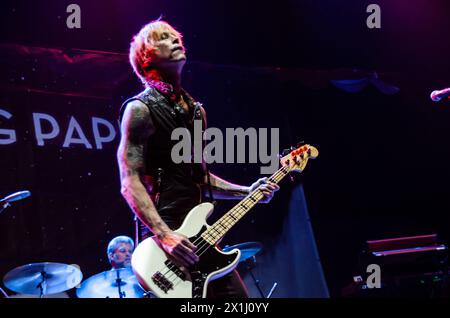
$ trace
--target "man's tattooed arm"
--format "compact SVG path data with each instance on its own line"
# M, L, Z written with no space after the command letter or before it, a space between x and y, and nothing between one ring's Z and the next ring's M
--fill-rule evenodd
M145 170L144 151L148 137L154 133L154 127L151 120L149 110L146 105L139 101L132 101L126 106L121 125L121 139L117 153L117 158L119 166L121 183L121 192L130 207L140 220L151 229L154 234L159 236L170 230L160 217L154 205L141 180Z
M223 179L211 173L210 174L210 179L212 191L213 195L215 199L241 199L247 196L250 191L250 187L234 184ZM206 175L205 180L203 187L202 185L203 194L208 197L209 193L208 180Z

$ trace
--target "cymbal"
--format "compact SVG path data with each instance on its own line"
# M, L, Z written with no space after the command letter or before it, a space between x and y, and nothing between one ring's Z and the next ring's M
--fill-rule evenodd
M78 298L121 298L119 292L119 285L122 293L122 298L143 298L145 291L140 286L130 266L127 268L113 269L99 273L90 277L83 282L76 292Z
M63 292L61 293L51 294L47 295L43 295L42 298L70 298L67 292ZM18 294L13 295L7 296L10 298L40 298L40 296L38 295L19 294Z
M230 246L226 246L222 249L225 253L231 250L236 248L240 250L241 252L241 256L239 262L242 262L255 255L262 249L262 244L258 242L247 242L245 243L241 243L236 245Z
M39 295L46 295L60 293L75 287L82 281L82 273L77 267L70 265L58 263L44 262L42 263L32 263L15 268L6 274L3 279L4 285L9 289L20 294Z

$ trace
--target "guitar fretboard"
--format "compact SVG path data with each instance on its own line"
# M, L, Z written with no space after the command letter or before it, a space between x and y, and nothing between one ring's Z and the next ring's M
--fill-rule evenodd
M262 191L258 188L252 192L224 215L202 234L202 238L210 244L213 245L217 243L236 223L262 199L264 198ZM281 168L271 176L268 180L274 183L279 183L289 172L289 166L286 165Z

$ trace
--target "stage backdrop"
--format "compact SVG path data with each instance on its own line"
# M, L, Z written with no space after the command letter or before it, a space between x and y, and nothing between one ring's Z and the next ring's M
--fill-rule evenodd
M122 101L142 90L128 64L126 55L102 52L31 47L16 45L1 45L0 50L1 67L0 128L1 173L0 196L26 189L31 191L32 196L15 204L0 216L2 250L0 268L1 277L16 266L34 262L59 262L79 265L85 278L109 268L105 250L109 240L118 235L134 236L133 216L120 194L119 179L115 153L120 135L117 120L118 110ZM253 297L262 297L251 274L258 280L264 297L274 287L272 297L328 297L328 292L310 222L301 177L283 181L281 190L270 205L259 205L232 230L221 245L230 245L256 241L262 243L263 248L255 258L238 266ZM203 104L208 113L209 125L223 129L230 127L280 128L280 148L299 142L302 134L294 133L289 112L282 111L285 80L278 70L270 68L245 68L197 63L187 64L184 81L185 87ZM259 164L211 165L211 170L223 177L237 183L250 184L259 177ZM216 219L233 206L233 202L222 202L217 208L212 220ZM320 167L318 162L311 162L307 169L312 171ZM254 94L262 90L264 94Z

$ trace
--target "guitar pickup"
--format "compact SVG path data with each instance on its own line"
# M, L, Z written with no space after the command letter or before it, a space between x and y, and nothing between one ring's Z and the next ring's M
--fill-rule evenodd
M180 270L178 266L177 266L172 262L170 260L166 260L165 263L166 266L181 279L184 281L186 278L186 277L185 273L181 270Z

